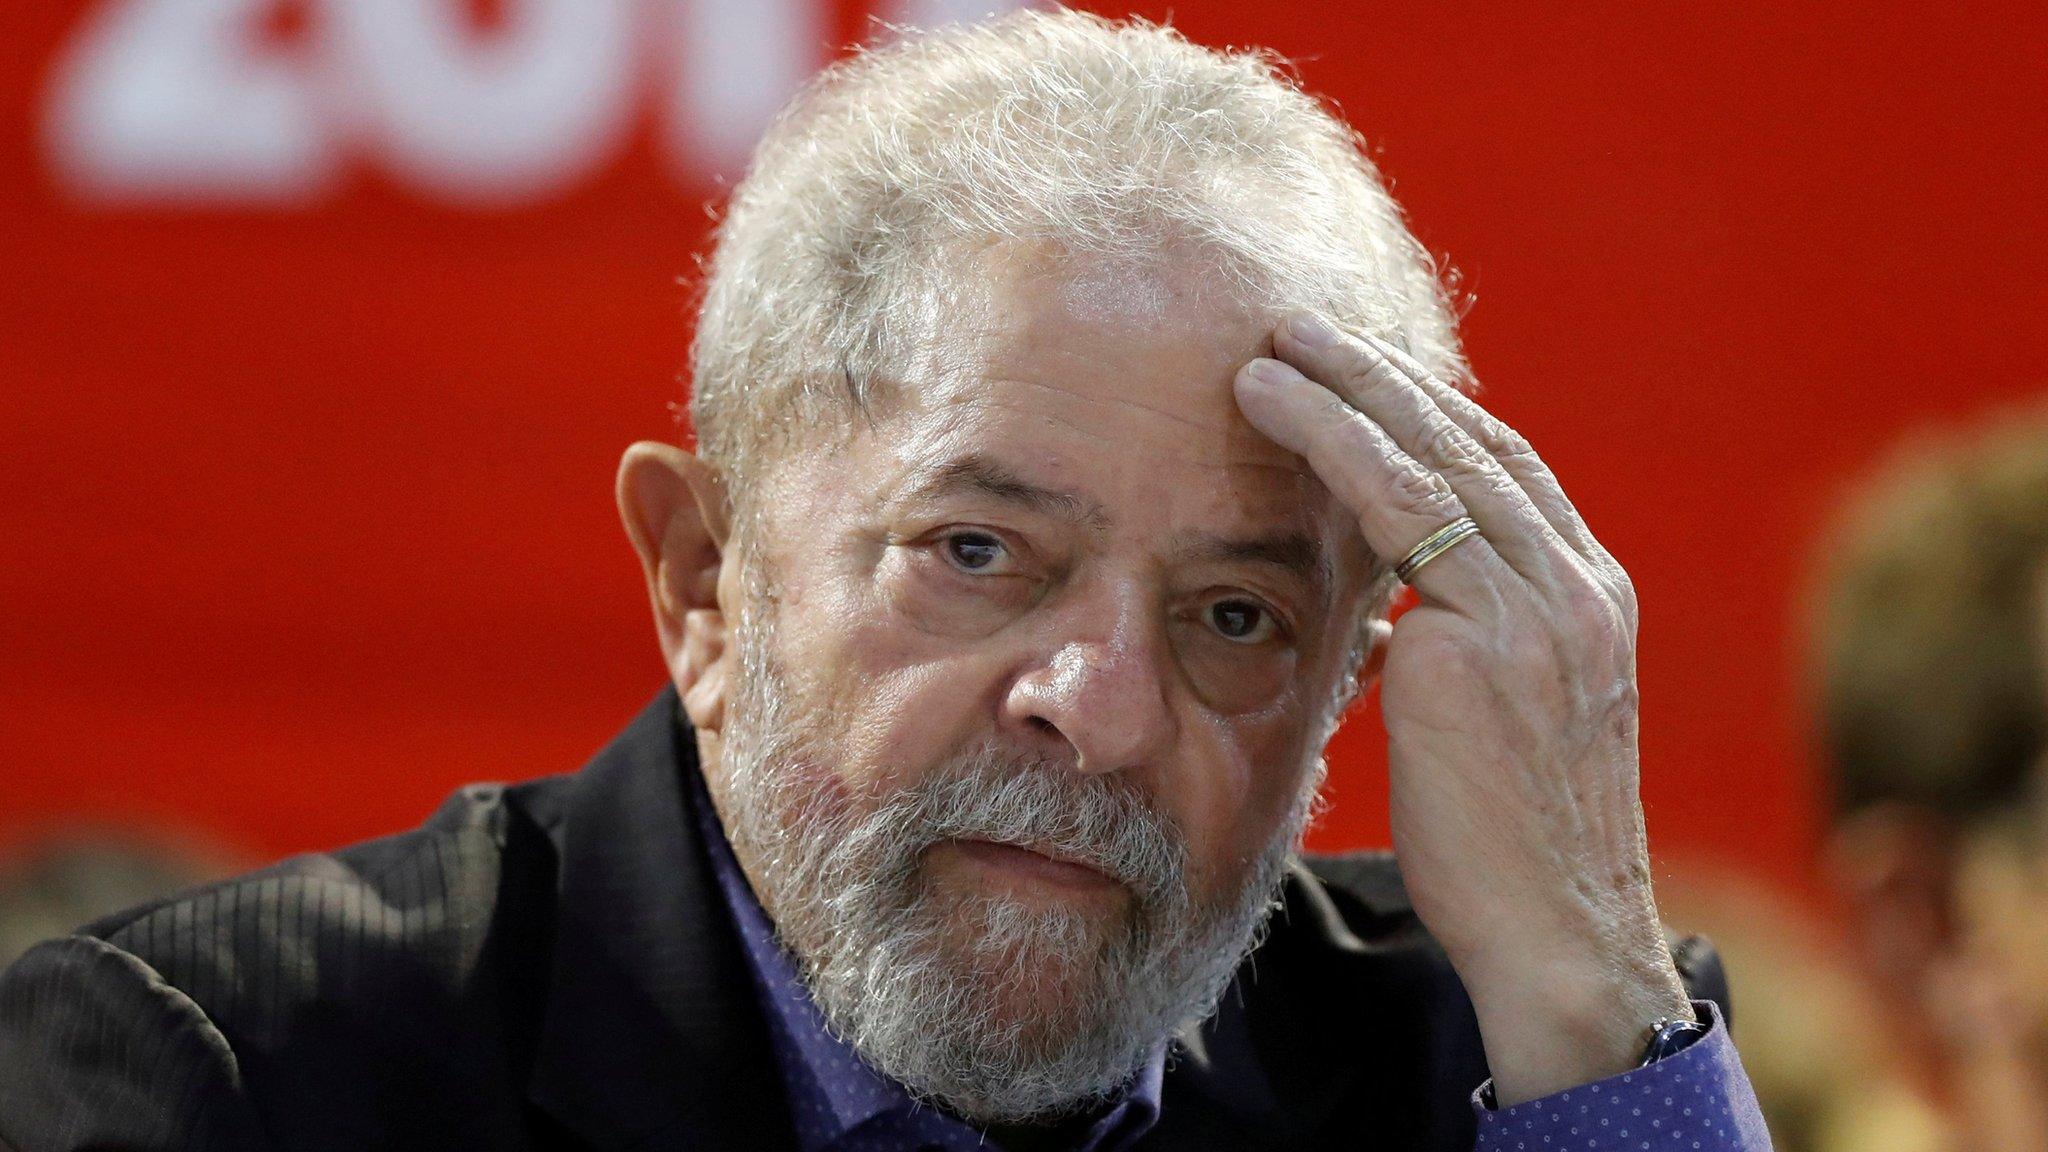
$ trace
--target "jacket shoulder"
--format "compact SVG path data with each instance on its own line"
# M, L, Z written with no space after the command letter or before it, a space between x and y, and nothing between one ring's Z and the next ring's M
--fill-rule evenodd
M35 1152L91 1148L215 1149L254 1152L266 1147L255 1112L241 1092L240 1072L225 1040L195 1004L138 959L98 938L73 936L37 944L0 975L0 1147Z
M1347 920L1361 918L1367 921L1357 927L1397 931L1417 922L1394 853L1382 849L1326 854L1304 854L1300 860L1312 877L1349 907Z
M512 840L535 829L522 827L521 790L483 783L458 789L421 827L328 852L308 854L117 913L85 926L78 934L102 939L148 962L172 984L200 994L211 1009L234 1017L258 985L265 999L296 1000L325 981L383 958L404 955L413 980L459 977L475 964L501 896L500 881Z
M378 1118L400 1117L423 1139L454 1100L470 1123L519 1080L514 1067L530 1058L530 1018L541 998L553 930L556 853L551 835L570 776L512 786L472 785L459 790L419 828L326 853L306 855L108 917L79 933L133 959L157 982L183 996L221 1037L274 1138L291 1131L363 1132ZM513 1117L518 1106L508 1098L502 1112Z

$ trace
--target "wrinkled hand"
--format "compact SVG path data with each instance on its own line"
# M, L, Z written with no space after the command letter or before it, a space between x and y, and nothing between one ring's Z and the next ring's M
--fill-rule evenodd
M1395 623L1382 672L1381 699L1388 735L1393 843L1416 911L1445 948L1472 997L1503 1106L1621 1072L1634 1063L1653 1019L1692 1016L1655 914L1638 787L1635 596L1625 572L1592 536L1547 467L1520 436L1390 344L1301 315L1275 329L1275 359L1254 360L1236 378L1238 404L1254 426L1305 459L1328 489L1356 514L1365 542L1389 565L1442 525L1469 514L1482 529L1413 575L1420 603Z

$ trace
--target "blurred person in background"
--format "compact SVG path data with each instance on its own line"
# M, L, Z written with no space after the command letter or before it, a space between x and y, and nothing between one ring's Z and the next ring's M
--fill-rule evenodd
M1955 1128L1953 1147L1979 1152L2048 1148L2048 739L2048 406L2001 413L1979 426L1914 440L1857 494L1831 548L1814 616L1815 683L1836 807L1829 867L1849 909L1862 963L1885 996L1887 1021Z
M1669 941L1655 907L1639 789L1635 590L1528 443L1472 401L1450 300L1352 131L1258 54L1210 52L1163 28L1052 11L906 37L826 72L770 130L720 227L692 355L696 451L644 441L625 452L617 502L643 571L670 686L580 774L460 791L423 827L128 912L29 951L0 982L0 1134L34 1152L83 1147L1031 1149L1351 1148L1757 1152L1770 1146L1727 1030L1718 965L1701 940ZM1360 686L1377 680L1390 744L1392 859L1302 857L1328 739ZM1387 612L1401 583L1420 598L1397 622Z

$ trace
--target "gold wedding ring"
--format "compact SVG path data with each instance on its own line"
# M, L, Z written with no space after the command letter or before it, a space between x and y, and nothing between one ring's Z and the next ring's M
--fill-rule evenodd
M1447 523L1427 536L1393 567L1394 576L1403 584L1412 584L1415 573L1432 560L1440 556L1462 541L1479 533L1480 529L1474 520L1468 516L1462 516Z

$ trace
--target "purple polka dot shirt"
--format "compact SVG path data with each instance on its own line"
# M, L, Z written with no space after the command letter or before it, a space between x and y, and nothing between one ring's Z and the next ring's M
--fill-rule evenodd
M1489 1084L1474 1093L1473 1106L1480 1122L1476 1152L1768 1152L1771 1145L1757 1102L1717 1008L1707 1000L1693 1005L1710 1030L1682 1050L1642 1069L1503 1109L1488 1107Z

